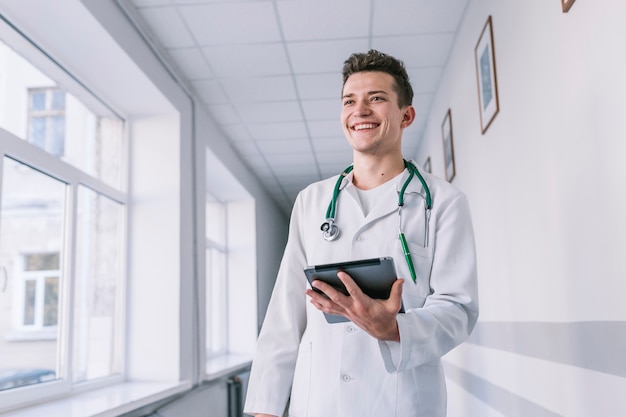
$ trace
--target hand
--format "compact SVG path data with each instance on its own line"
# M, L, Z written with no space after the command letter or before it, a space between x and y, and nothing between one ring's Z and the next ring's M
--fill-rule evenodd
M311 297L311 303L319 310L326 313L345 316L372 336L380 340L400 341L400 337L396 317L401 307L401 300L403 279L399 279L393 284L389 298L385 300L373 299L364 294L351 277L346 272L339 272L337 275L346 288L350 296L345 295L328 284L318 280L313 281L312 285L323 292L327 297L311 289L306 289L306 294Z

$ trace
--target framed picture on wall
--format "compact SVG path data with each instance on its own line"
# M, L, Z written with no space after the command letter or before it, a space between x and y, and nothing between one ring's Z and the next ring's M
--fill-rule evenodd
M499 104L497 82L492 23L492 17L489 16L480 36L475 48L475 56L477 77L479 104L481 128L483 135L492 122L499 110Z
M575 1L576 0L561 0L562 6L562 11L565 13L569 11Z
M432 173L432 167L431 160L430 156L428 156L425 161L423 165L423 168L426 172L431 173Z
M456 173L454 152L453 135L451 114L451 110L449 108L442 123L442 135L444 155L444 159L445 177L448 182L451 182L454 178Z

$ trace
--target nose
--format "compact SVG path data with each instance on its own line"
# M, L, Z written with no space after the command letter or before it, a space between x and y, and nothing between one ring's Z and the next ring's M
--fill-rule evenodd
M367 102L365 101L360 101L356 103L353 114L355 117L359 117L366 116L370 114L370 109Z

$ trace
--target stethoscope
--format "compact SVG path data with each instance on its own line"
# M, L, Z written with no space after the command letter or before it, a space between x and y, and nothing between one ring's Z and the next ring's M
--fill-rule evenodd
M402 208L404 205L404 198L406 189L414 176L417 176L423 187L425 195L417 193L410 193L421 195L425 200L425 226L424 247L428 247L429 224L432 205L432 201L430 191L423 177L412 162L404 160L405 167L409 170L409 175L398 193L399 234L399 239L401 243L404 253L413 281L416 282L416 274L406 239L403 232L402 224ZM337 225L335 219L338 197L341 190L341 185L344 179L353 169L353 165L349 165L340 175L335 185L332 197L326 212L326 220L321 226L324 240L331 242L340 236L340 230Z

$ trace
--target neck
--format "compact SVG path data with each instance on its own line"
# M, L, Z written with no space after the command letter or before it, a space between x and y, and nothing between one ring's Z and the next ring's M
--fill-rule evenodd
M359 158L355 157L354 162L353 179L353 183L357 188L365 190L374 188L388 181L401 173L405 168L404 161L401 155L398 156L380 159L381 158Z

